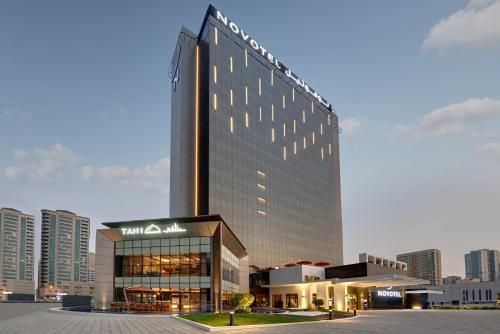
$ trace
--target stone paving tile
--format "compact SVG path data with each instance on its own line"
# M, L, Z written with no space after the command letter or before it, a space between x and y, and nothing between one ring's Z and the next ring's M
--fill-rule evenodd
M265 328L242 329L220 332L222 334L242 334L259 333L276 334L280 333L295 334L319 334L323 333L346 334L484 334L500 334L500 311L407 311L373 311L367 312L356 318L326 322L271 327ZM153 315L131 315L83 313L59 313L49 312L49 308L54 305L39 306L4 304L0 303L0 334L135 334L157 334L162 333L189 334L207 333L169 316Z

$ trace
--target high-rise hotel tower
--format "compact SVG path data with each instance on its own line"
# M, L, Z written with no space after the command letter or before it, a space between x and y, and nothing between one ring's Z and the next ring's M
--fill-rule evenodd
M220 214L248 250L250 265L260 268L281 265L302 260L340 265L343 261L339 155L338 117L332 110L331 104L285 65L275 54L224 14L210 5L198 35L183 27L179 35L170 70L172 81L170 216L174 217L213 214Z

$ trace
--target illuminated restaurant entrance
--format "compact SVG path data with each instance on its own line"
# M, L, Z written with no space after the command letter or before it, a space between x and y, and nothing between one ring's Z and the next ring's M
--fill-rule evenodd
M113 280L107 283L106 289L102 289L102 280L107 278L111 273L103 275L96 269L96 298L104 303L104 308L109 307L104 300L112 300L109 305L111 309L141 312L202 312L219 311L224 308L224 297L239 291L240 258L247 256L245 249L224 222L219 215L204 216L109 223L104 223L109 229L98 229L96 246L97 258L107 252L113 257L112 275ZM113 295L108 297L101 293L110 289Z

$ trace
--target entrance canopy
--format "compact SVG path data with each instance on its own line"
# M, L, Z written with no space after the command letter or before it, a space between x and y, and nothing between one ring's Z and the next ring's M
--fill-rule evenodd
M331 285L341 285L364 288L374 287L379 288L395 286L405 286L424 285L428 285L429 281L402 275L392 274L386 274L382 275L376 275L343 279L337 279L339 278L305 282L300 282L289 284L277 284L263 285L263 287L272 288L300 285L326 284Z
M430 281L415 278L407 276L394 274L385 274L383 275L377 275L344 279L332 279L332 284L343 284L348 286L364 288L373 287L380 287L401 286L424 285L428 285Z

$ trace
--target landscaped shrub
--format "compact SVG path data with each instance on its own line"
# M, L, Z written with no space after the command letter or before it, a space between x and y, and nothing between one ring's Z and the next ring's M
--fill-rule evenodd
M235 308L236 312L242 313L246 313L250 312L250 306L254 301L254 296L248 293L233 293L230 300L231 305Z
M323 306L324 304L324 300L322 299L315 299L314 298L313 303L316 307L317 308L319 308Z

